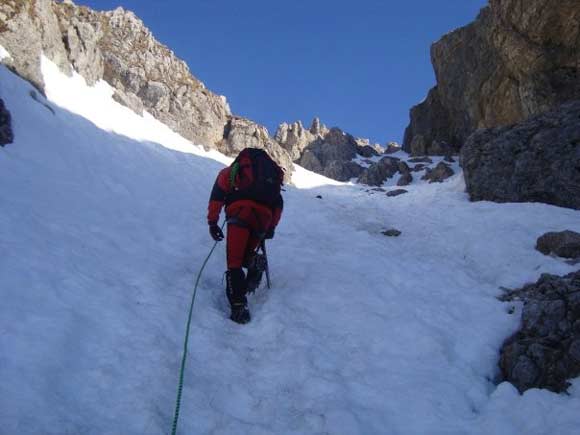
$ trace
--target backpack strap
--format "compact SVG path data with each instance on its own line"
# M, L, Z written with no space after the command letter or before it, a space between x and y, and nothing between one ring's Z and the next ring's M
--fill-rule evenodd
M240 166L239 161L236 159L232 164L229 176L230 188L234 189L235 185L235 180L239 172Z

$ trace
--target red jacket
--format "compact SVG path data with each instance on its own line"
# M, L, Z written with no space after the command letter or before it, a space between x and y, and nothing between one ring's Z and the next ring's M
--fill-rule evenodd
M222 207L226 204L226 216L228 216L228 211L230 207L235 208L245 203L259 212L262 210L267 214L271 214L272 218L268 229L274 229L278 224L280 220L283 208L283 200L281 194L273 207L268 206L249 199L240 199L230 202L228 200L228 196L233 190L230 181L230 176L231 168L226 166L218 175L212 190L208 207L208 225L217 224Z

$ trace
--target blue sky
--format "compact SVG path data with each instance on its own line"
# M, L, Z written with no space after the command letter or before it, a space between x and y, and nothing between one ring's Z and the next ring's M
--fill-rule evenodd
M155 36L189 64L191 71L213 91L226 96L234 113L250 118L268 127L272 135L279 123L300 120L308 126L315 115L329 126L337 126L359 137L368 137L374 142L401 141L411 106L422 100L435 81L429 55L430 45L444 34L473 20L488 0L416 0L396 1L362 0L355 1L301 0L286 2L259 0L170 0L77 0L76 3L101 10L113 9L118 6L134 11L153 32Z

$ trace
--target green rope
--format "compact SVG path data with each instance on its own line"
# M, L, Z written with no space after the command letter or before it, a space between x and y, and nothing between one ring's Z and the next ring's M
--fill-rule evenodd
M188 350L188 344L193 310L194 304L199 282L204 269L215 249L219 241L216 241L210 251L198 273L195 284L190 306L186 330L179 378L179 382L173 422L171 434L174 435L176 434L180 410L184 379L184 374L185 366ZM222 231L226 222L224 222L221 227Z

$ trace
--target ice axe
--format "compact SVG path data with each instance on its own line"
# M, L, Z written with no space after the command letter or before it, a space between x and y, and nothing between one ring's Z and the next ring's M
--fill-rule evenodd
M260 244L260 247L264 256L265 261L264 270L266 274L267 285L268 289L271 289L271 284L269 270L269 264L268 260L267 255L265 240L263 239Z

